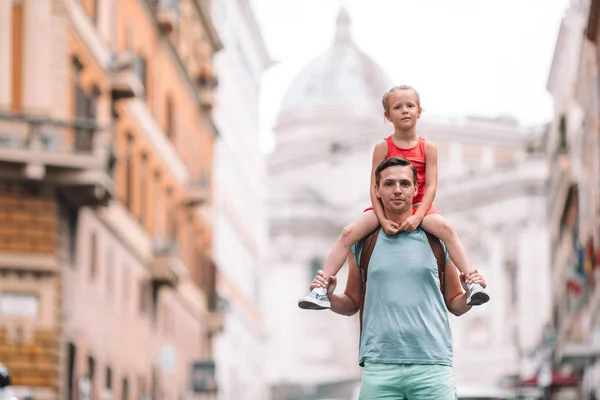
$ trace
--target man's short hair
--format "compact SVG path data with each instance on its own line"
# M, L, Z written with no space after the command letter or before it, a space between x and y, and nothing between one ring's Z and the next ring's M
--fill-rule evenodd
M408 160L406 158L395 156L396 157L391 157L384 160L380 163L375 172L376 183L379 187L380 182L381 172L386 169L390 167L397 166L406 166L410 167L413 173L413 185L417 184L417 172L415 166Z

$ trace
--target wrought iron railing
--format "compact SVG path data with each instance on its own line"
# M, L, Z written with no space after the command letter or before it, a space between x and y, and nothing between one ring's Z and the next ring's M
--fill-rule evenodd
M0 113L0 148L31 149L59 153L92 153L96 147L96 135L103 130L95 121L87 119L77 119L69 121L63 121L54 119L35 117L19 114Z

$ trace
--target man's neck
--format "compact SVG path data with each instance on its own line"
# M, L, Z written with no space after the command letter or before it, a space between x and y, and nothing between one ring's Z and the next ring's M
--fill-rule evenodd
M413 215L412 209L408 209L403 212L400 213L396 213L392 212L389 210L385 210L386 218L400 225L408 218Z

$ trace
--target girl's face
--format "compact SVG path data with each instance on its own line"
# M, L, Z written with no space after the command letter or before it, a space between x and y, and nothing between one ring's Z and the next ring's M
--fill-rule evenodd
M402 130L409 130L413 128L420 117L422 110L418 103L417 95L411 90L396 90L389 95L388 102L388 109L384 114L387 120L393 123L396 128Z

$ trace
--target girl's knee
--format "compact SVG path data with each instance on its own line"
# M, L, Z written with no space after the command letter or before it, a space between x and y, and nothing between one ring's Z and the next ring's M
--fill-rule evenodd
M445 219L442 222L441 227L442 233L443 231L444 236L451 237L452 237L456 236L456 232L454 228L450 222Z
M348 225L342 229L340 237L340 241L345 245L346 245L350 246L356 242L354 238L355 234L355 230L353 226L352 225Z
M457 234L454 228L450 222L444 218L436 218L431 230L434 231L430 233L433 233L441 239L445 241L450 240L458 235Z

